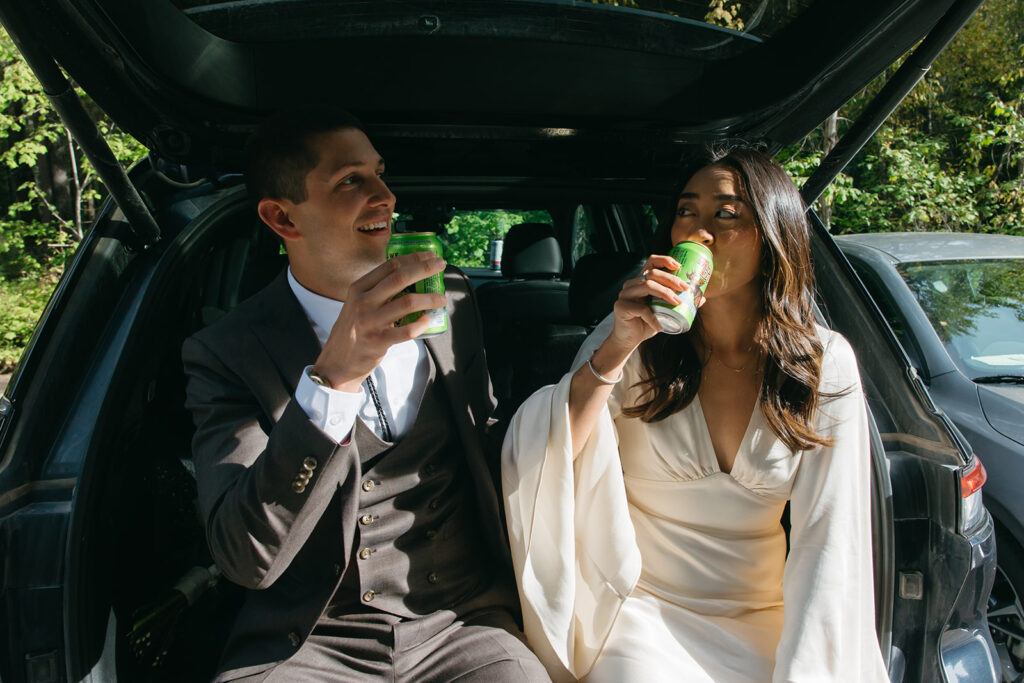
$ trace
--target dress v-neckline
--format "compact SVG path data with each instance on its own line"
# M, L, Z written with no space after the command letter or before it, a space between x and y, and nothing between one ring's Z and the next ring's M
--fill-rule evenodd
M760 397L756 398L742 438L732 458L732 464L727 472L723 469L715 452L713 442L700 399L698 394L693 399L699 413L698 418L701 426L702 437L716 472L732 477L741 458L747 447L747 443L750 437L754 421L759 409Z

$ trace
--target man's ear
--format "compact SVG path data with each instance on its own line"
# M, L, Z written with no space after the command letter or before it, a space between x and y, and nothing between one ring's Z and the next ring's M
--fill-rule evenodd
M262 221L284 240L295 240L301 236L298 230L291 220L289 215L290 203L274 199L264 198L257 204L257 211Z

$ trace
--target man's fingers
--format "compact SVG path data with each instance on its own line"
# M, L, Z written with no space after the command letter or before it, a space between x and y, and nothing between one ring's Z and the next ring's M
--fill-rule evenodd
M373 315L373 325L385 326L411 314L439 308L445 308L447 304L447 297L442 294L433 293L429 294L405 294L380 307Z
M442 273L446 266L445 261L430 254L428 259L402 263L363 295L369 301L375 303L383 303L390 300L403 291L420 281L432 276Z
M391 345L417 338L427 330L430 326L430 317L422 312L417 319L409 323L402 325L393 327L383 334L383 338Z
M391 292L392 296L411 284L443 270L445 266L444 261L429 251L423 251L397 256L387 260L353 283L350 287L350 296L365 293L382 285L387 278L392 278L392 282L403 283ZM399 273L405 272L405 276L394 277ZM388 284L384 286L390 289L392 285Z

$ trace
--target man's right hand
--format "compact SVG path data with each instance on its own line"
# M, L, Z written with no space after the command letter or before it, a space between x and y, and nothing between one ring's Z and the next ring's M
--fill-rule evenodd
M341 311L319 356L313 366L312 371L327 380L334 389L355 393L361 391L360 384L383 359L391 345L417 338L431 325L428 316L422 315L412 323L396 327L394 322L414 312L446 307L447 299L443 294L406 294L396 299L394 297L412 284L444 270L446 262L429 252L416 252L389 259L351 285Z

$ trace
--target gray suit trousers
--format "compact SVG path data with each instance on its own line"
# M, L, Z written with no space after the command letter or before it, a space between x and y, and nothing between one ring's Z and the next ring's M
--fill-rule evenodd
M457 618L450 612L441 612L416 620L405 620L380 612L350 615L340 619L322 619L313 632L294 656L271 671L239 679L248 683L301 683L385 681L400 682L440 682L458 681L462 683L549 681L547 673L527 646L510 613L501 606L477 610Z

